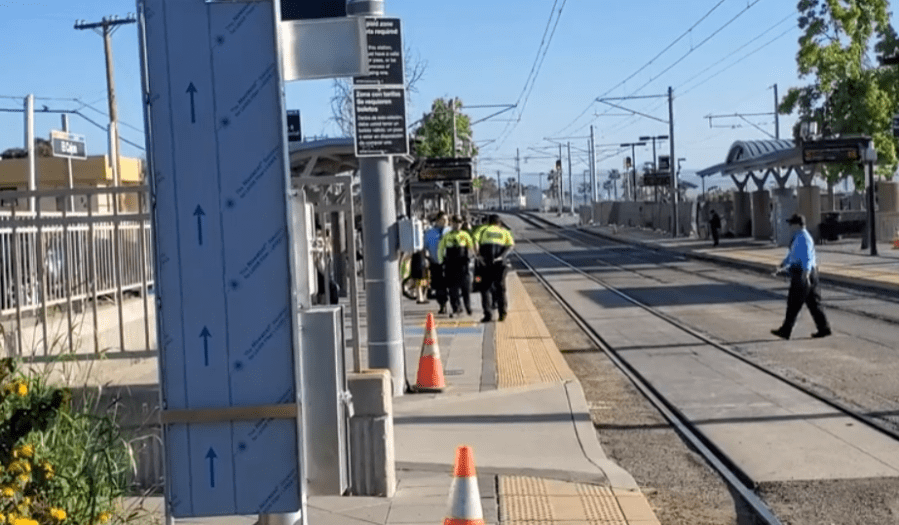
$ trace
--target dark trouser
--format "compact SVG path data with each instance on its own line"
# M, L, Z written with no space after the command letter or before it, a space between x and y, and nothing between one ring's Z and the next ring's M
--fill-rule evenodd
M469 270L469 263L467 259L457 261L450 261L445 263L445 277L451 306L453 313L460 313L463 305L466 312L471 312L470 296L471 282L471 276Z
M447 305L447 289L444 271L444 266L433 259L429 259L430 287L434 291L435 297L440 307L443 308Z
M813 268L810 273L809 283L807 286L802 278L802 271L797 268L790 268L791 283L788 295L786 314L783 324L780 330L787 335L791 333L800 310L803 304L807 306L819 332L830 332L829 324L821 306L821 298L818 288L819 277L817 269Z
M713 244L718 246L719 242L719 229L715 227L711 227L711 233L713 240Z
M495 304L500 316L505 316L507 312L507 303L505 281L506 266L503 264L489 264L483 269L482 306L485 317L492 316L492 311Z

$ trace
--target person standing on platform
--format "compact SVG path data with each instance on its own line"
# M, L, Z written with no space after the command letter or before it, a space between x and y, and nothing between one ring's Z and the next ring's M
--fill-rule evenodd
M442 212L438 212L434 219L432 228L428 229L425 235L425 244L428 259L430 280L430 285L439 306L439 314L446 314L447 296L447 289L444 277L444 270L439 261L439 246L442 236L450 230L447 226L446 214Z
M514 246L514 240L510 231L501 225L501 221L498 215L492 214L488 219L488 226L479 232L476 241L478 248L479 262L482 266L482 307L484 311L484 316L480 322L492 322L492 312L495 305L499 315L498 320L504 322L508 309L505 284L506 261L505 257Z
M452 218L452 230L441 238L438 252L440 261L443 265L445 280L449 294L449 298L452 309L450 317L461 315L463 306L469 316L472 312L470 301L471 276L470 271L470 261L474 254L474 243L470 235L462 229L463 222L461 217L457 215Z
M786 315L781 327L770 331L775 335L784 339L789 339L797 317L803 303L807 306L818 329L811 337L818 338L826 337L832 334L829 323L821 307L821 296L817 286L819 281L814 244L812 237L806 229L805 217L800 214L794 214L787 221L792 227L793 234L788 254L782 262L777 272L785 271L789 273L791 280L790 288L788 293Z
M715 210L711 210L711 215L709 221L709 225L711 233L713 240L713 246L719 246L719 235L721 227L721 218Z

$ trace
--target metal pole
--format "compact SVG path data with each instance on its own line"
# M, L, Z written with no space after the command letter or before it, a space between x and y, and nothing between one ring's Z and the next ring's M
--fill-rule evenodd
M593 202L597 202L597 175L595 165L595 153L594 130L593 124L590 127L590 145L589 149L590 153L590 166L591 188L590 194Z
M874 256L878 255L876 241L875 201L875 197L874 193L875 189L874 174L874 167L873 162L869 161L866 165L868 173L868 211L869 233L870 255Z
M678 235L678 181L678 176L676 171L670 164L672 195L673 229L672 236L676 238ZM670 86L668 89L669 115L669 132L670 162L676 162L675 149L674 123L673 108L673 90Z
M571 151L570 140L567 144L568 164L569 192L570 212L574 215L574 197L572 177L572 170Z
M395 176L390 157L368 157L359 160L361 201L367 203L363 208L363 235L364 239L366 296L368 343L368 367L374 369L390 369L394 396L403 396L406 379L405 373L403 323L400 295L401 287L399 276L398 245L394 191ZM384 15L383 0L352 0L347 3L347 13L351 16L371 16L380 17Z
M497 170L497 180L498 194L498 198L499 210L503 210L502 188L501 181L501 174L499 170Z
M25 99L25 113L26 117L25 126L25 148L27 152L28 166L28 191L32 192L36 192L36 168L35 164L36 158L36 154L34 146L34 94L28 94ZM35 197L33 194L28 199L28 211L33 212L36 210Z
M774 106L775 128L775 138L780 140L779 123L778 100L778 86L776 83L773 85L774 93Z
M520 158L520 153L518 148L516 148L516 170L518 185L518 200L517 207L521 207L522 188L521 181Z
M67 169L67 175L68 189L70 193L68 201L68 211L70 212L74 211L74 204L75 204L73 191L74 187L74 183L71 157L66 157ZM68 132L69 130L68 114L62 114L61 116L63 132Z
M631 143L632 151L632 155L631 159L632 163L632 179L631 192L634 202L638 201L637 200L636 173L637 165L635 155L635 145L637 144Z
M563 211L564 191L563 184L563 174L561 161L562 157L562 146L560 142L559 146L558 165L558 171L556 175L557 179L558 195L558 202L557 211L558 215L561 215Z

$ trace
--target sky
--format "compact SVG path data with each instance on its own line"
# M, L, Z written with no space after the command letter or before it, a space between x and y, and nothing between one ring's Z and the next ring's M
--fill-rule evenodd
M570 141L575 182L587 168L586 151L591 124L594 130L599 175L610 169L621 169L630 151L621 143L637 142L640 136L669 135L667 89L673 88L675 158L682 158L683 178L700 184L692 172L723 161L732 142L774 137L774 84L781 95L812 80L798 78L795 60L799 35L795 0L630 0L455 0L444 5L420 0L385 0L386 16L402 19L404 44L427 68L406 106L410 122L420 119L436 98L458 97L474 122L502 109L475 106L517 105L512 110L473 125L474 140L480 148L479 172L505 179L515 175L515 154L519 154L523 184L534 184L553 167L560 143L564 145L563 164L567 170L567 146ZM35 135L48 139L51 129L61 129L59 114L39 110L78 110L70 119L70 132L85 135L88 155L106 152L107 96L103 39L92 30L75 30L75 21L99 22L104 16L125 16L137 10L132 1L98 0L87 2L0 0L0 50L4 50L0 78L0 109L20 109L27 94L36 95ZM137 29L135 24L120 26L113 36L115 78L123 155L144 156L143 114ZM287 109L300 109L305 136L340 136L331 119L332 79L289 82L285 87ZM24 114L0 110L0 150L24 145ZM780 116L780 136L789 138L796 116ZM635 150L636 163L652 160L652 143ZM729 178L715 176L705 184L732 187ZM656 142L657 154L668 154L668 141ZM625 109L598 102L596 98L618 98L608 101Z

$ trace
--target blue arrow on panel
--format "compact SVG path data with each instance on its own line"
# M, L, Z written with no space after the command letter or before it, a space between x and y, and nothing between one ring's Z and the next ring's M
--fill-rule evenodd
M191 108L191 122L194 123L196 122L195 117L195 103L194 96L197 90L192 82L191 82L188 87L186 91L190 96Z
M213 489L215 486L215 481L214 460L217 456L214 451L212 447L210 447L205 457L209 460L210 478L210 485Z
M199 204L194 211L193 215L197 217L198 239L199 245L203 245L202 224L202 218L205 214L203 210Z
M205 366L209 366L209 358L208 360L209 355L208 348L208 340L211 334L205 325L200 335L200 337L204 339L204 360Z

